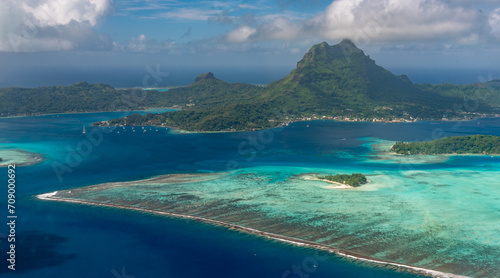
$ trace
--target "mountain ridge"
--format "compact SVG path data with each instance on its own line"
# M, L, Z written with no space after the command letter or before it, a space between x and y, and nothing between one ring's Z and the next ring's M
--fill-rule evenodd
M270 98L284 106L286 98L292 98L308 109L314 108L318 112L330 114L341 113L347 109L354 110L366 116L372 116L371 107L367 107L367 103L377 106L397 105L392 109L398 109L401 116L406 112L414 112L416 104L422 106L427 110L434 109L435 104L450 100L450 98L443 97L421 89L410 81L407 76L396 76L377 64L359 49L350 40L344 40L338 44L331 46L324 42L313 46L297 64L297 66L289 75L266 86L263 93L263 98ZM298 112L303 112L299 109L292 108ZM460 101L454 98L454 102Z

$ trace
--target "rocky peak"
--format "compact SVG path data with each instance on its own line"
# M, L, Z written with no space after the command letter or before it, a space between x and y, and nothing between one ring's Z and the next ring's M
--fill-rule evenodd
M197 82L205 80L214 79L214 80L216 79L212 72L207 72L209 73L204 73L199 75L195 78L195 82Z

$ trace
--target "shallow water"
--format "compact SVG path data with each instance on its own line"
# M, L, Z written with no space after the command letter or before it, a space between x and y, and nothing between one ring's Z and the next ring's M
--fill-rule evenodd
M43 158L37 154L29 153L28 152L10 148L6 146L0 150L0 167L5 167L12 164L23 165L29 165L41 162Z
M429 170L395 170L384 171L358 168L354 171L366 173L371 182L358 188L348 189L333 189L326 182L306 180L306 176L329 173L345 173L344 169L326 168L301 168L285 166L267 166L241 169L227 173L183 175L179 178L174 175L162 180L127 183L125 187L115 184L108 184L61 193L57 196L115 204L200 216L270 232L325 244L376 258L464 275L491 277L500 270L499 260L500 254L500 200L500 189L496 182L500 176L495 168L486 169L468 168ZM498 165L499 160L493 157L491 163Z
M432 139L435 133L447 135L470 134L500 134L500 119L491 119L469 122L423 122L407 124L344 123L329 121L295 123L286 128L255 132L216 134L173 134L170 130L145 127L148 131L139 134L130 128L102 131L103 137L78 163L67 158L90 139L82 134L82 125L87 125L87 133L98 132L89 126L91 122L122 116L124 112L0 119L0 146L42 154L45 159L42 163L18 168L17 195L19 221L18 238L28 240L19 247L28 257L20 257L20 261L42 260L42 264L20 265L27 271L17 273L29 277L53 277L62 273L73 277L114 277L112 270L120 272L125 266L128 274L138 277L195 277L203 272L208 277L280 277L286 270L311 256L311 251L266 240L213 226L120 210L36 200L32 195L65 189L72 190L88 185L141 179L164 174L174 174L175 181L153 183L90 193L87 197L128 201L131 205L164 207L172 211L200 215L315 241L379 258L462 274L491 277L498 273L499 243L498 156L449 157L444 161L423 161L412 163L398 163L375 156L371 144L383 144L388 141ZM392 270L368 267L333 257L321 263L311 277L351 276L394 277L403 275ZM325 188L328 184L306 180L300 174L364 172L372 182L358 189L340 190ZM71 172L65 172L60 180L54 169L55 163L71 166ZM246 258L256 245L260 247L256 261ZM39 249L29 248L31 240L44 243ZM178 174L187 174L180 182ZM146 195L137 195L138 190Z

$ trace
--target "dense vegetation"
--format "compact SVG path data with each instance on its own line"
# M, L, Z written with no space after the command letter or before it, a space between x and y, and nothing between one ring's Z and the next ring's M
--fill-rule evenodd
M467 105L469 110L473 110L476 109L484 111L493 110L497 110L500 106L500 80L494 80L477 84L464 85L442 84L437 85L433 84L423 84L417 86L422 90L447 97L453 97L461 99L462 101L455 104L460 105ZM462 109L467 109L466 107L462 107Z
M319 177L318 178L345 184L350 186L357 187L367 182L366 176L360 173L355 173L350 175L344 174L329 175L325 176Z
M241 104L253 102L253 100L262 87L254 85L239 83L228 83L215 78L213 74L210 72L198 76L193 83L187 86L174 88L167 91L168 92L149 91L145 97L144 105L151 107L170 107L177 105L185 109L196 110L208 109L219 106L224 106L230 104Z
M176 106L200 110L227 103L243 103L251 99L254 94L259 91L261 87L248 84L230 84L209 76L207 80L200 80L188 86L170 89L167 93L153 90L144 91L140 89L117 89L105 84L90 84L86 82L82 82L67 86L56 86L32 88L6 88L0 89L0 116L14 116L35 115L55 113L100 111L137 110L149 107L171 107Z
M324 42L314 46L307 52L294 70L286 77L270 84L262 91L261 98L269 100L279 106L284 106L293 114L342 115L361 118L375 118L403 117L410 114L414 117L441 118L447 109L452 110L452 103L462 102L461 100L452 96L445 96L422 90L411 82L406 76L396 76L379 66L352 43L347 39L337 45L331 46Z
M250 130L256 128L268 128L275 127L277 122L272 120L274 116L270 110L268 110L266 104L259 105L253 104L249 105L241 104L230 104L232 105L223 106L211 109L193 110L185 110L173 112L168 112L160 114L147 114L142 116L139 114L134 114L124 118L111 120L107 123L111 125L161 125L178 127L184 130L197 131L223 131Z
M459 136L443 138L426 142L413 142L409 143L399 142L392 146L391 151L399 154L408 155L413 155L422 154L426 155L435 154L500 154L500 136L482 135L472 135L470 136Z
M182 110L158 115L130 116L126 119L111 120L109 124L143 125L147 124L164 125L195 131L242 130L272 127L295 120L338 117L363 120L424 119L458 118L462 119L477 116L466 112L494 114L500 106L500 81L493 81L483 84L462 86L456 85L415 85L405 76L396 76L378 65L347 39L334 46L322 43L312 47L289 75L264 87L240 83L232 84L216 79L212 73L201 74L191 85L171 89L165 92L152 90L128 89L117 90L106 84L90 84L83 82L68 86L55 86L30 89L16 88L0 89L0 116L31 115L54 113L96 111L133 110L156 107L176 107Z
M123 93L106 84L90 84L86 82L82 82L67 86L57 86L33 88L8 88L0 89L0 116L34 115L55 113L72 112L103 111L125 110L141 108L141 105L124 105Z

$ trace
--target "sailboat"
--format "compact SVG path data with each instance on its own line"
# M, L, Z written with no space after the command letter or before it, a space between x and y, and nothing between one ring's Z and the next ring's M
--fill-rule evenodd
M83 130L82 134L85 134L86 133L85 126L84 124L83 126Z

